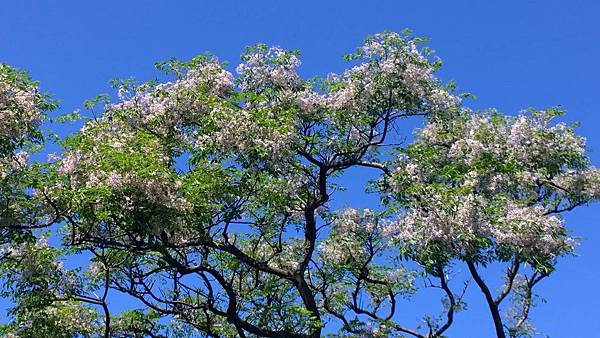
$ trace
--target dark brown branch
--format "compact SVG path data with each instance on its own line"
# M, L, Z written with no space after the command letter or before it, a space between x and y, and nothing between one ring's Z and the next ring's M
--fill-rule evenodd
M492 316L496 333L497 338L506 338L503 324L502 319L500 315L499 309L488 287L483 280L477 271L475 264L471 261L466 261L467 265L470 272L473 278L481 290L484 295Z

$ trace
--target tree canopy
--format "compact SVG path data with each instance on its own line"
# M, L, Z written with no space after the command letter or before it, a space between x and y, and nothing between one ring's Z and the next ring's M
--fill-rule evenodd
M347 56L348 70L322 78L303 79L298 73L299 52L261 44L247 48L234 76L218 58L207 53L186 62L173 59L156 65L171 81L117 81L118 101L101 96L84 104L90 113L82 116L65 115L62 119L81 118L82 130L63 138L41 129L42 122L57 105L26 74L4 64L0 68L0 211L2 296L11 301L10 320L0 330L7 337L308 337L333 336L444 338L465 307L464 293L475 289L486 304L497 337L530 337L536 332L528 316L536 301L535 286L553 273L558 258L574 253L576 241L565 226L562 213L600 199L600 172L588 160L585 139L575 133L576 126L560 122L561 108L529 109L512 116L494 110L474 111L462 103L470 94L457 94L454 83L444 84L434 75L442 63L411 33L386 32L367 37L363 45ZM339 178L358 166L372 171L375 178L358 188L378 196L379 203L370 209L338 208ZM423 289L437 290L440 300L424 310L421 322L402 316L402 310ZM42 152L47 141L57 142L63 150L45 160L29 161L28 154ZM423 126L407 136L401 130L407 119L419 120ZM120 296L131 299L126 310L110 309ZM486 272L505 282L498 290L485 277Z

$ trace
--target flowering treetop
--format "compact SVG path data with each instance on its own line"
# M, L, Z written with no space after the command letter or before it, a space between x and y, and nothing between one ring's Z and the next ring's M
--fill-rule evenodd
M31 166L23 176L29 178L8 190L25 217L3 218L2 229L16 229L27 238L4 242L3 276L15 305L12 322L3 328L9 335L26 337L36 332L63 333L65 337L102 336L320 337L333 322L340 335L438 337L446 335L464 304L465 286L451 278L464 265L462 277L475 280L486 301L498 337L527 335L531 328L528 319L535 284L552 273L557 259L574 251L574 239L570 237L560 213L600 198L600 175L586 156L585 142L571 126L553 122L561 111L551 109L508 116L495 111L474 112L462 106L462 99L434 76L441 63L419 46L425 40L387 31L367 38L362 46L346 57L350 69L320 79L304 80L297 72L300 53L260 44L247 48L235 76L215 57L207 54L186 62L172 60L158 65L174 78L170 82L120 83L117 102L105 104L103 113L86 120L81 130L63 141L64 153L60 159ZM0 113L12 122L2 126L1 137L16 150L27 138L34 141L42 111L51 108L40 104L40 94L11 69L0 83ZM333 209L335 179L352 167L370 168L381 176L370 188L380 194L382 203L371 210ZM441 315L424 315L422 326L401 317L401 300L420 291L419 280L441 292ZM505 287L496 296L480 274L491 263L508 264ZM397 145L402 120L419 116L425 124L409 145ZM112 312L108 299L114 290L134 298L141 306L119 313ZM60 263L72 254L83 254L91 260L88 269L70 269ZM61 245L54 247L33 229L60 226ZM512 309L502 305L509 294L513 297ZM76 323L71 316L77 312L84 313Z

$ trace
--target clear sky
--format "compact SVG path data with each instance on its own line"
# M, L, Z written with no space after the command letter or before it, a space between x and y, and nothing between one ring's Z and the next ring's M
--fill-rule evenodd
M477 99L467 104L475 109L494 107L508 114L532 106L540 108L561 104L568 112L566 121L581 121L579 133L587 137L595 165L600 166L600 109L597 102L600 98L600 2L595 0L493 1L400 1L265 1L49 0L4 0L0 5L0 61L25 69L61 102L61 113L70 112L98 93L110 92L109 79L133 77L143 80L154 78L153 63L173 56L186 59L207 50L236 65L245 46L257 42L280 45L285 48L301 50L303 63L301 71L305 76L321 75L343 69L342 55L353 50L366 35L386 30L412 29L417 35L431 37L430 45L445 62L439 75L444 81L456 80L460 89L476 94ZM568 227L584 239L578 249L578 256L561 260L556 273L543 283L539 290L549 301L534 310L533 318L539 329L553 337L600 337L600 262L600 204L579 209L567 215ZM451 332L452 337L491 337L491 320L480 298L469 297L470 312L457 316L457 325ZM415 322L414 305L408 308L409 322ZM348 204L360 200L360 195L349 196Z

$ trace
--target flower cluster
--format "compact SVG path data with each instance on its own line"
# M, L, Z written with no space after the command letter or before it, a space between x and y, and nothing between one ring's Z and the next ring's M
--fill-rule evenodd
M547 211L541 206L522 207L511 204L507 204L505 213L497 221L497 225L492 228L493 235L497 243L501 246L506 246L515 249L525 256L538 255L552 258L567 252L571 252L574 248L574 240L566 235L566 231L563 220L557 216L547 215Z
M441 194L431 193L426 196L427 208L412 208L401 218L386 225L384 232L388 238L401 243L420 253L432 245L442 247L447 253L459 256L468 254L477 248L478 244L476 238L487 237L491 234L491 226L488 218L483 211L485 201L479 196L472 194L464 196L454 196L446 197Z
M541 194L540 186L556 191L557 186L567 185L572 186L586 182L586 186L580 186L578 190L587 192L589 198L597 185L595 169L589 168L589 161L585 155L585 140L575 134L573 128L561 123L553 125L552 121L558 112L550 110L512 117L502 116L495 112L483 114L470 114L448 121L432 121L418 133L419 140L412 149L415 153L399 162L398 170L403 173L400 177L408 175L414 180L425 182L440 172L435 169L453 164L455 179L460 179L460 183L476 190L497 193L519 190L534 194ZM428 147L435 153L434 157L418 158L416 152Z
M317 92L311 87L308 87L303 90L296 93L294 99L299 113L301 117L305 117L314 119L318 120L321 116L323 112L330 108L330 98Z
M240 76L239 80L240 88L244 91L254 91L259 93L271 88L276 88L280 90L290 90L295 88L302 82L296 70L301 64L296 52L291 51L287 51L277 46L269 47L263 44L259 44L250 48L242 56L243 62L235 69Z
M245 154L251 153L261 158L269 158L271 163L278 163L288 150L291 136L288 124L271 111L263 108L250 106L242 107L231 103L231 97L234 92L234 77L214 58L195 59L186 69L183 76L176 81L157 84L151 83L141 85L130 90L124 85L119 92L120 103L109 105L103 118L112 128L128 133L138 130L148 130L162 139L174 139L178 144L179 149L192 147L201 152L210 153L232 154L243 158ZM297 66L297 57L291 53L274 47L264 51L272 60L268 62L275 76L282 73L284 68ZM259 67L256 60L266 61L259 57L253 57L249 54L243 58L249 63L239 66L257 77L254 66ZM257 47L255 54L263 49Z
M28 152L21 151L14 154L12 154L6 157L0 157L0 180L3 180L12 173L20 171L26 168L28 162L29 156Z
M265 160L272 165L281 165L284 158L290 154L294 141L294 135L290 127L285 120L281 120L270 111L258 109L252 110L247 109L235 110L222 110L213 112L212 116L215 126L208 132L197 134L195 142L195 147L200 150L213 149L226 154L234 154L243 161L251 157L255 159Z
M49 245L47 236L42 236L34 243L24 243L13 245L3 250L3 255L9 258L11 263L15 265L16 269L12 270L9 282L10 286L26 289L40 289L39 291L43 293L51 292L54 294L63 296L71 294L79 287L78 280L73 272L65 268L64 263L60 261L56 250ZM47 281L51 285L36 285L41 280ZM48 288L47 290L39 288Z
M557 193L563 195L573 195L576 197L586 200L596 199L600 198L600 169L596 168L587 168L580 171L570 171L556 177L552 182L557 189Z
M330 79L335 89L329 99L332 108L348 111L362 111L367 107L380 106L391 107L398 110L410 110L417 105L424 104L430 112L434 113L456 108L460 102L458 98L438 86L438 81L433 75L436 65L430 61L417 49L415 40L409 40L398 33L381 33L368 38L359 52L350 57L366 61L338 75L332 75Z
M550 109L547 111L532 111L529 115L503 116L496 113L466 114L449 120L433 119L419 132L417 141L406 149L399 158L393 175L391 188L397 198L408 206L400 219L389 224L388 231L391 237L409 246L416 253L423 252L433 245L454 256L476 255L482 252L494 253L494 248L508 250L514 254L550 260L573 250L573 241L568 235L561 218L553 214L599 197L600 176L597 169L590 167L585 154L585 140L574 133L573 128L562 123L552 124L552 118L560 113Z
M7 327L9 331L3 336L7 338L13 338L39 336L70 337L77 336L91 336L101 331L102 324L99 320L97 311L91 308L84 306L81 302L69 301L57 301L53 304L45 307L18 307L16 313L19 318L19 323L10 323Z
M166 150L153 135L139 131L135 132L122 130L104 121L93 121L87 123L77 141L60 162L59 173L69 178L70 188L78 190L95 189L99 187L104 187L122 195L125 199L123 205L126 209L131 208L135 201L144 201L149 203L179 210L184 210L188 208L188 204L177 192L180 185L171 167L171 160Z
M157 84L146 84L136 87L131 90L124 86L119 91L120 103L109 106L109 110L125 112L128 116L130 124L147 127L163 135L167 135L182 124L197 123L200 117L211 110L216 98L225 97L233 91L233 75L224 69L216 59L208 59L197 63L190 67L182 78L176 81Z
M31 83L23 79L21 74L17 73L14 69L4 64L0 64L0 122L0 139L4 138L9 139L20 139L24 137L34 128L40 125L41 121L41 114L39 108L41 97L38 87Z
M0 64L0 181L5 180L10 174L21 172L27 166L28 154L24 151L21 142L26 138L37 142L37 130L42 120L42 110L49 108L43 96L39 91L36 83L31 81L26 75L5 64Z

